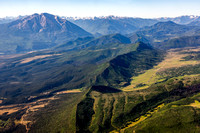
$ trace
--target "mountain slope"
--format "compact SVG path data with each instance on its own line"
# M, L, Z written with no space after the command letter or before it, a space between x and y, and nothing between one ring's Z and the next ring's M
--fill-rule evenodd
M193 47L200 46L200 36L185 36L183 37L172 39L168 41L162 43L158 45L155 45L155 47L158 47L162 49L166 49L177 48L189 47Z
M194 21L188 24L190 26L200 26L200 20L196 21Z
M84 38L78 38L74 40L68 42L60 45L55 46L57 47L51 48L54 50L69 50L77 48L77 47L86 43L96 38L92 37L86 37Z
M1 49L1 52L20 52L33 50L37 50L51 47L56 45L56 44L65 42L76 38L81 37L91 36L91 34L85 31L76 25L66 20L62 19L57 16L45 13L41 13L43 14L34 14L17 20L6 24L1 24L0 27L0 36L1 40L2 40L0 45Z
M105 47L110 48L116 48L114 47L118 44L129 44L131 43L130 39L120 34L112 34L110 35L106 35L98 38L86 43L82 46L80 47L88 47L92 46L91 47L90 49L94 49L107 48ZM105 45L106 44L108 45Z
M109 62L109 67L106 68L96 79L96 84L99 85L105 85L113 87L117 87L117 88L125 86L129 84L130 84L130 78L139 74L144 70L150 69L152 67L158 62L162 60L162 54L152 48L148 45L145 44L141 42L140 41L137 45L136 51L128 53L124 55L120 55L113 59Z

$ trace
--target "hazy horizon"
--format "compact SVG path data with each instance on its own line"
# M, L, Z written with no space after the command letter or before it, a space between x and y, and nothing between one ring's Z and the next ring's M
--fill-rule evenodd
M25 15L11 16L0 17L0 19L7 18L12 18L23 17L31 15L38 14L46 13L61 17L74 18L78 18L82 19L86 18L85 19L89 18L93 18L97 17L98 18L109 17L113 16L114 17L122 17L123 19L123 17L127 18L125 17L130 18L128 17L133 18L137 18L152 19L167 18L175 18L185 16L190 16L199 17L200 15L192 15L194 14L188 15L182 15L170 17L169 15L169 17L165 16L161 17L163 16L159 17L143 17L129 16L122 16L112 15L98 16L68 16L55 14L47 12L43 12L39 13L35 12L37 13L27 14Z
M189 0L191 1L185 0L123 0L125 1L117 0L61 0L18 0L0 0L0 19L7 16L11 16L16 17L20 15L22 16L26 15L30 15L36 13L41 13L45 12L56 15L60 16L77 17L89 17L110 16L110 15L126 17L152 18L169 17L175 17L189 15L200 16L200 8L197 6L200 5L200 1L196 0Z

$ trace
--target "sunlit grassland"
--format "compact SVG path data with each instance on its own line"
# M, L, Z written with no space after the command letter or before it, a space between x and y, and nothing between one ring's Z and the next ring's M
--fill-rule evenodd
M151 85L158 82L162 82L162 81L166 80L166 79L157 74L159 72L167 70L165 69L173 68L177 68L189 65L195 65L200 63L200 61L193 60L191 61L186 61L182 60L182 58L187 56L190 54L183 54L183 52L199 51L200 51L200 49L181 50L172 49L173 50L169 50L164 60L152 69L146 71L138 76L132 77L131 85L127 86L128 87L123 88L123 91L131 91L137 89L145 89L149 87Z
M192 102L189 106L195 107L196 108L200 108L200 102L197 100L195 100L193 104Z

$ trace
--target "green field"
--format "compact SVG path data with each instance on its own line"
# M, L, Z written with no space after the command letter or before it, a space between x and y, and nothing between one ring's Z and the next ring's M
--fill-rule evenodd
M145 89L152 85L153 84L164 81L168 78L159 75L158 73L165 71L171 68L178 68L183 67L189 65L196 65L200 63L200 61L196 60L188 60L184 61L183 58L189 56L189 54L185 53L183 54L184 50L185 51L189 52L196 51L200 50L200 49L195 49L185 50L185 49L177 51L172 49L173 50L169 50L164 60L152 69L146 71L142 74L138 75L140 76L135 76L131 78L132 80L130 85L124 88L121 88L125 91L131 91L137 89Z

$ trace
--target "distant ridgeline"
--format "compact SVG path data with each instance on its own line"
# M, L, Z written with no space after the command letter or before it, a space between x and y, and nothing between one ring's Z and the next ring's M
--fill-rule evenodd
M59 46L63 44L70 45L67 47L73 47L77 44L70 44L70 42L79 43L74 41L74 40L86 37L90 38L93 37L100 37L103 35L114 34L118 33L123 35L130 39L131 43L135 43L141 41L145 43L149 43L156 47L161 43L168 41L172 39L184 36L194 36L199 35L200 28L199 26L200 24L199 17L195 17L185 16L174 18L145 19L140 18L118 17L111 16L107 17L102 17L77 19L60 17L56 16L47 13L35 14L28 16L2 20L3 21L0 25L0 50L1 54L6 54L25 53L31 51L41 50ZM83 43L87 42L87 40L82 40Z

